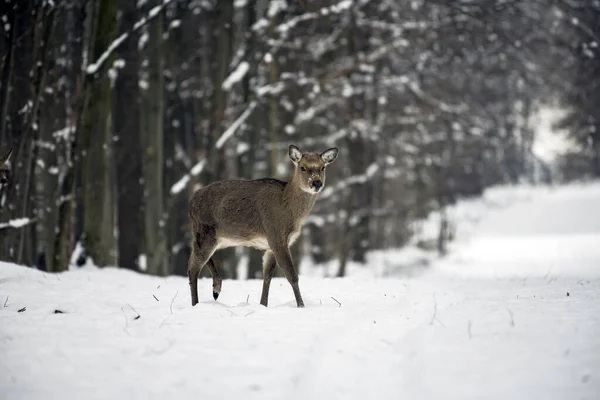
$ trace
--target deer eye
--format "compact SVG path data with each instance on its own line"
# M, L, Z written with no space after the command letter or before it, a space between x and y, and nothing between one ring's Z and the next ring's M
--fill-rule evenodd
M325 167L321 167L320 170L320 172L323 172L325 169Z
M301 167L301 171L304 172L306 172L306 168L305 167Z

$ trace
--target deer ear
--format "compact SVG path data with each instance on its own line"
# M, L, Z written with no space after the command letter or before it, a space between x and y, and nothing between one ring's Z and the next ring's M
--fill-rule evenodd
M337 158L339 150L338 148L332 148L327 150L321 154L321 158L326 165L327 165L333 162Z
M299 162L302 157L302 153L299 149L299 148L294 145L290 145L289 148L289 156L292 161L296 164Z
M0 161L1 163L5 163L9 161L11 155L13 150L11 147L3 156L0 156Z

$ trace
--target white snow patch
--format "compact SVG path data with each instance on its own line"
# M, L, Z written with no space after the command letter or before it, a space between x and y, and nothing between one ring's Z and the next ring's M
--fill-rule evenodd
M192 308L187 277L155 277L115 268L85 267L59 274L49 274L26 267L0 262L0 393L7 398L47 399L80 398L149 398L186 398L198 393L210 398L237 399L363 399L375 396L379 399L566 399L597 398L600 372L600 252L597 245L600 241L600 183L551 188L499 188L487 191L485 197L457 207L470 231L459 231L459 239L446 260L428 259L426 253L418 250L369 253L367 266L348 265L350 277L339 279L318 277L323 268L307 269L302 264L300 285L306 308L297 310L290 286L285 278L272 279L268 308L259 305L262 280L224 281L218 301L212 300L212 279L199 280L200 303ZM374 271L387 271L388 279L377 278ZM410 274L402 270L402 262L411 262ZM478 219L469 223L469 208Z
M253 111L257 104L254 100L243 113L239 116L237 120L233 122L230 126L221 136L217 141L215 145L217 149L221 148L230 138L235 132L245 121L249 117Z
M33 221L29 218L16 218L18 219L9 220L8 222L4 223L0 223L0 229L4 229L9 227L12 228L20 228L27 225L31 223Z
M147 255L145 254L140 254L138 257L138 265L141 271L147 271Z
M236 68L225 80L222 84L223 90L230 91L233 86L244 78L249 69L249 63L243 60Z

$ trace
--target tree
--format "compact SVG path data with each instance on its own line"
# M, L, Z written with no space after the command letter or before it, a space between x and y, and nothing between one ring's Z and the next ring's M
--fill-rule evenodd
M109 76L101 70L94 75L88 75L85 87L85 101L82 113L82 120L78 135L80 136L83 197L83 240L87 255L98 265L114 265L116 260L114 229L115 208L114 187L112 176L112 133L110 127L111 95ZM117 6L113 0L100 0L92 15L93 25L90 52L93 60L98 60L115 38L117 30L116 18Z
M114 63L117 75L115 83L115 98L113 110L114 131L116 144L115 149L117 187L118 223L118 243L119 265L124 268L137 270L142 247L143 225L142 149L141 142L144 134L140 131L140 93L138 84L139 78L139 57L138 50L139 34L135 31L130 33L130 37L117 51L118 60ZM127 33L137 21L139 16L135 2L127 0L121 0L119 4L121 13L119 31L121 35Z
M147 259L147 271L151 274L165 276L171 273L166 245L165 226L166 217L164 210L163 160L164 156L164 74L163 25L162 18L158 19L148 27L147 60L147 76L145 80L146 89L142 93L142 129L144 192L144 224L145 252ZM155 7L162 3L158 0L149 1L149 7Z

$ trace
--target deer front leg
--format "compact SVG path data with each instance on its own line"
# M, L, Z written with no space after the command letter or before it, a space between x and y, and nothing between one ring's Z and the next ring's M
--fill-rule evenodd
M267 250L264 255L263 260L263 286L261 299L260 304L266 307L268 306L268 300L270 285L273 276L277 265L274 255L271 251Z
M271 248L276 260L277 264L283 271L288 281L291 285L293 290L298 307L304 307L304 303L301 295L298 282L299 278L296 270L293 263L290 250L287 245L280 245Z

